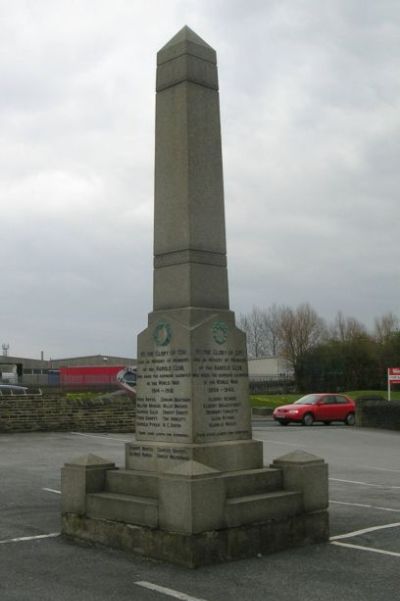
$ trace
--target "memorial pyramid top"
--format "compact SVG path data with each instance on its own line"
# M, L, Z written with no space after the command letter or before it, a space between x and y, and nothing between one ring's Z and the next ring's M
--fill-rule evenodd
M189 54L210 62L216 64L216 51L191 29L187 26L184 26L168 43L161 48L157 55L157 64L159 65L176 58L184 54Z

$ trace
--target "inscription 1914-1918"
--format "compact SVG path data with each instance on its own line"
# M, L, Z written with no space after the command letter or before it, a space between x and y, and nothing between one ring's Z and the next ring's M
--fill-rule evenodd
M143 395L137 397L136 427L137 435L156 440L163 440L182 439L183 443L190 435L187 426L191 412L190 393L190 364L188 352L184 349L165 349L161 348L156 350L142 351L138 359L138 380L142 380Z

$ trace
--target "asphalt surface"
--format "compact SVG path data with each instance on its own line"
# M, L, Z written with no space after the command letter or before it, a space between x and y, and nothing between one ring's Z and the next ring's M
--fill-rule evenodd
M46 433L0 435L0 601L129 601L167 601L176 598L186 601L222 601L234 599L257 601L320 601L400 601L400 433L380 430L359 429L338 425L305 427L293 425L283 428L268 420L258 419L253 422L253 437L264 441L265 464L297 448L316 454L328 461L330 473L330 498L331 542L291 550L257 558L191 570L132 556L106 548L71 544L60 536L60 467L69 459L92 451L123 466L124 442L132 439L129 435L108 434Z

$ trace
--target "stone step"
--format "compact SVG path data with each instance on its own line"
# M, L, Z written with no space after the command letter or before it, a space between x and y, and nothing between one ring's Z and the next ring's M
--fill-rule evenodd
M251 470L242 470L238 472L230 472L221 474L225 484L226 492L226 496L229 498L275 491L282 489L282 474L281 470L274 468L260 468ZM132 470L119 469L117 470L107 470L106 477L105 491L113 493L154 498L158 498L158 476L148 473Z
M86 496L86 515L92 518L103 519L146 526L155 527L158 525L158 501L151 498L135 496L131 496L107 492L101 493L91 493Z
M275 468L260 468L262 469L245 470L235 473L227 473L223 475L226 493L227 498L239 497L277 491L282 490L282 471Z
M107 470L105 486L105 491L120 494L152 498L156 499L158 496L158 476L151 474L145 474L131 470L117 469L119 470Z
M278 519L296 515L302 513L302 495L298 492L279 491L261 494L251 495L227 499L225 507L226 521L226 526L231 527L254 523L274 519Z

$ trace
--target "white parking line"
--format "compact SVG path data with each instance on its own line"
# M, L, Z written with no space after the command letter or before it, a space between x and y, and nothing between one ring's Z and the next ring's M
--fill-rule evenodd
M371 505L359 503L344 502L340 501L330 500L330 503L335 504L345 505L359 507L373 509L381 510L391 512L395 512L400 513L400 509L389 508L385 507Z
M2 540L1 539L0 544L4 544L29 541L43 539L56 537L60 536L60 532L55 532L57 533L53 533L40 535L25 537L21 537L9 539Z
M207 601L201 598L191 596L181 592L165 587L145 581L136 581L135 584L142 587L155 591L156 591L168 596L173 597L182 601Z
M299 448L306 448L305 444L301 446L297 443L290 443L282 441L266 440L268 441L264 440L261 439L264 444L266 443L269 444L274 444L288 446Z
M42 490L48 492L56 494L61 494L61 491L49 488L42 488Z
M385 529L398 527L400 526L400 522L395 522L397 523L385 524L380 526L376 526L367 528L361 530L355 531L340 535L335 535L337 536L330 537L330 541L333 541L341 539L350 538L361 535L371 532Z
M361 481L356 481L341 479L333 478L329 478L330 481L345 483L351 484L360 485L377 488L390 489L399 489L400 491L400 486L385 485L377 484L373 484Z
M400 557L400 553L396 552L388 551L375 548L368 547L347 543L343 543L334 541L334 542L330 543L333 545L360 550L375 553L392 556L396 557Z
M108 436L99 435L93 434L88 434L77 432L71 432L71 434L78 436L93 438L109 440L121 442L132 442L133 438L128 440L126 439L119 439Z

